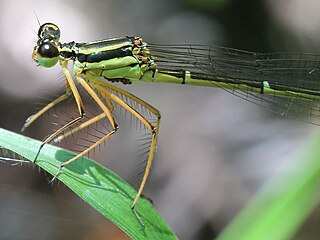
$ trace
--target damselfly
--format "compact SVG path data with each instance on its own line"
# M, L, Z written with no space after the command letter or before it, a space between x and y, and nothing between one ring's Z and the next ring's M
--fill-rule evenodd
M59 43L60 31L55 24L47 23L40 26L38 33L38 40L31 57L40 65L49 68L59 62L66 79L66 92L62 95L47 105L34 115L28 118L22 129L26 128L44 113L73 95L77 105L79 115L50 135L42 144L38 153L45 144L53 140L58 141L81 129L86 128L102 119L106 119L110 122L112 129L86 149L62 164L57 172L57 177L62 167L76 160L113 135L118 130L118 125L112 113L115 103L125 109L138 119L151 134L146 166L140 187L131 206L133 210L145 186L153 159L157 141L160 121L160 112L149 104L139 98L110 83L119 82L129 85L133 82L162 82L206 86L222 88L229 92L256 104L266 106L271 110L282 114L304 119L314 124L320 124L320 114L319 104L320 94L320 55L313 54L283 53L263 54L216 46L194 45L181 44L177 45L150 44L143 41L141 37L124 37L79 44L75 42ZM76 80L101 109L100 113L76 127L74 126L85 116L85 110L83 102L68 67L68 61L73 61L73 72ZM156 120L153 124L134 105L142 106L155 116ZM132 104L118 96L120 95L128 99Z

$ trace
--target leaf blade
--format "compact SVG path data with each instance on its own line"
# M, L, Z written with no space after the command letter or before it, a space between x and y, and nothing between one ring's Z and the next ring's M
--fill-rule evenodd
M146 227L142 229L137 218L133 214L130 207L134 198L136 191L127 183L115 174L101 165L87 158L82 158L64 167L57 178L61 181L85 201L127 233L132 239L177 239L171 229L159 215L147 200L140 198L135 208ZM27 159L33 161L37 151L40 145L39 141L8 131L0 128L0 146L14 152ZM36 162L37 165L51 174L55 175L61 163L69 159L72 153L60 148L47 144L41 151Z

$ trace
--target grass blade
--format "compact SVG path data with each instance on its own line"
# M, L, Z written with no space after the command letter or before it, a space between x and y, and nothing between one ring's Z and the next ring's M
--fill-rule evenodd
M140 198L135 208L144 224L146 228L142 229L137 218L133 214L130 207L134 198L136 191L127 183L119 177L101 165L87 158L82 158L63 168L57 178L67 186L85 201L127 233L132 239L176 239L176 237L170 228L151 205L147 200ZM40 144L39 141L8 131L0 128L0 147L7 149L33 162ZM44 146L36 162L38 166L53 175L57 172L59 165L75 154L65 150L48 144Z
M247 205L226 228L217 239L220 240L228 240L232 239L243 240L274 240L291 239L315 207L319 204L320 198L320 190L319 186L320 178L320 136L317 136L307 147L304 151L299 154L294 171L282 176L273 178L265 187L261 189Z

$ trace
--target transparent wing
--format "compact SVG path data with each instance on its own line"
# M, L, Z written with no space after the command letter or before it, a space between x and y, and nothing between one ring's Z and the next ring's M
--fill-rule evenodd
M229 48L214 46L192 45L149 45L150 51L154 57L159 71L189 71L193 79L208 80L207 86L221 87L227 91L239 97L264 107L274 112L303 120L318 125L320 124L320 84L319 80L320 74L320 55L312 54L290 53L279 53L265 54L243 51ZM265 91L264 87L266 83L269 87L269 91Z

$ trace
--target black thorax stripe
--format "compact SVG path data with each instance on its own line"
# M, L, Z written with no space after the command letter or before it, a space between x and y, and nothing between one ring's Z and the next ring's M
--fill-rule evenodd
M132 47L134 46L133 42L133 38L129 37L121 38L108 40L104 40L92 43L86 44L78 44L78 52L76 56L77 60L82 63L86 62L91 63L95 63L115 58L119 58L127 56L133 56L132 51Z
M68 59L72 58L76 55L75 54L74 48L76 43L74 41L72 42L66 43L61 45L60 54L63 58Z

